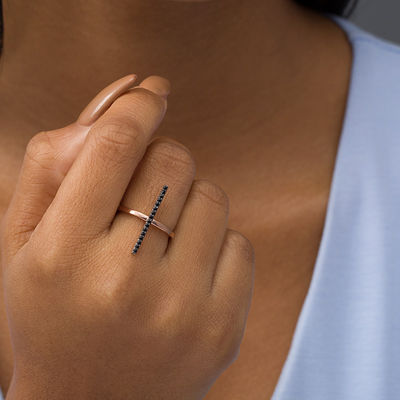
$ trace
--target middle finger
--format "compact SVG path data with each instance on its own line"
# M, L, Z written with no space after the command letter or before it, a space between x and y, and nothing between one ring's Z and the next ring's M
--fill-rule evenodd
M185 202L195 175L195 163L189 150L184 146L168 138L161 137L154 140L148 148L144 157L134 173L121 204L130 209L137 210L148 216L151 212L157 198L164 185L169 186L165 195L154 218L173 230L177 222ZM144 226L144 222L139 218L120 211L117 215L111 228L110 238L113 242L113 246L119 246L118 254L125 254L129 256ZM162 257L168 245L169 235L151 224L136 256L155 259Z

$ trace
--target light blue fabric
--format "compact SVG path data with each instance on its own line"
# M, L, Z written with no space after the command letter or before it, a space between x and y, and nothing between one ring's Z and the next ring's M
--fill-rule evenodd
M299 318L289 353L272 400L400 400L400 106L400 48L364 32L351 23L339 18L335 20L344 29L353 47L352 75L345 119L340 140L323 234L310 287Z

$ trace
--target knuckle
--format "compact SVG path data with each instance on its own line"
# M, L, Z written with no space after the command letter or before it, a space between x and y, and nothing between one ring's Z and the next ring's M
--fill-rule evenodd
M50 140L49 133L46 131L42 131L33 136L28 143L26 149L26 156L31 160L40 163L44 160L49 159L53 159L53 147Z
M219 186L205 179L201 179L193 182L192 189L195 195L199 197L201 201L206 201L214 203L214 205L218 206L224 210L228 211L229 207L229 199L227 195L223 189Z
M48 279L54 282L54 278L58 281L70 281L71 278L75 278L75 274L80 274L80 265L89 265L89 260L87 259L89 252L89 243L84 243L78 244L73 240L66 238L58 238L57 235L46 235L44 241L42 234L38 235L32 235L29 246L29 257L31 261L32 268L35 272L37 276L41 277L46 283Z
M132 91L136 98L140 106L146 107L150 106L155 111L160 114L164 112L166 107L166 101L162 97L150 90L143 87L135 87Z
M125 117L112 117L105 119L97 124L95 129L91 130L89 134L94 142L95 146L101 151L101 156L113 160L118 160L135 157L138 151L142 146L144 140L143 127L140 123L133 119Z
M114 103L114 108L125 115L140 122L144 126L149 126L149 116L157 117L164 114L166 110L166 100L155 93L143 87L135 87L125 94L119 97Z
M185 176L194 176L195 172L195 164L194 159L190 151L182 145L177 144L171 141L161 140L153 141L148 151L149 165L154 165L161 171L169 176L175 177L184 175Z
M33 152L38 151L40 151L43 146L43 144L47 144L48 142L48 132L44 131L41 131L33 136L29 141L27 147L27 149L33 151Z
M151 331L156 336L162 338L167 341L175 341L178 337L181 342L193 345L198 339L200 329L198 329L199 317L196 311L200 306L193 291L178 284L177 286L161 289L159 297L152 302L149 322L150 322Z
M243 328L240 323L235 311L232 309L225 309L224 311L218 310L213 319L207 323L207 327L204 331L205 338L207 342L207 345L212 354L215 354L218 361L221 365L228 365L237 357L238 351L243 334Z
M112 312L117 317L123 318L127 315L132 315L130 307L130 299L128 294L124 285L120 284L118 280L112 279L105 283L103 279L95 274L94 273L92 279L88 279L84 287L88 297L96 307L96 309L101 310L104 312Z
M94 126L89 132L88 136L100 150L103 157L119 162L137 158L141 156L145 149L146 144L150 134L154 131L160 120L160 114L165 112L165 101L161 97L146 89L142 88L136 88L121 96L115 101L110 109L103 117L98 120Z
M178 294L173 294L175 295L164 296L162 301L154 311L152 321L152 325L154 329L160 332L167 332L173 335L177 333L181 330L183 325L181 320L181 316L185 306L185 300L182 296Z
M42 277L48 277L51 279L54 275L59 265L62 258L58 247L42 246L31 252L30 256L31 264L31 268L38 274Z
M228 228L226 235L226 240L225 242L227 246L238 253L240 255L247 261L254 262L255 254L253 246L249 239L239 232Z

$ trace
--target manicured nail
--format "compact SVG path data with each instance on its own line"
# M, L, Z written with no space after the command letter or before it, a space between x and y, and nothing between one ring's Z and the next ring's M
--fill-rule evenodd
M163 77L155 75L151 75L143 80L139 85L134 87L143 87L153 92L166 99L170 93L171 87L169 80Z
M78 118L77 123L84 126L89 126L93 124L111 105L117 98L133 87L133 85L137 78L137 75L133 74L130 74L112 83L97 94L89 104L85 108L81 113Z

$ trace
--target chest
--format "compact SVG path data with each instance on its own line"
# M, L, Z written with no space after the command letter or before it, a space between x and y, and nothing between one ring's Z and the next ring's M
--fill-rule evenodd
M325 219L328 196L305 202L301 208L289 215L289 210L283 210L270 219L270 223L261 229L253 230L243 227L237 228L249 237L254 246L256 254L256 266L254 294L245 333L238 358L217 380L208 394L206 400L222 400L226 399L241 400L253 400L268 399L272 396L288 354L297 322L310 284L319 247Z

